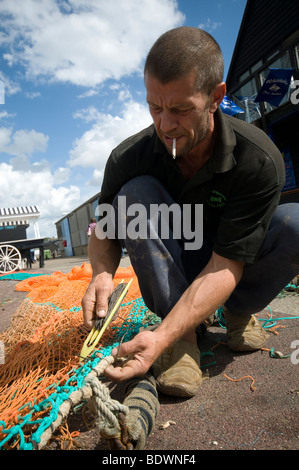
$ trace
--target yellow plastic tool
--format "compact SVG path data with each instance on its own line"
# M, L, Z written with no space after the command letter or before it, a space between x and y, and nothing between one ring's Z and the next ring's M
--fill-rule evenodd
M99 329L95 326L93 328L86 339L83 345L80 355L80 362L88 356L95 348L109 325L114 318L121 304L121 303L125 296L133 280L132 278L125 286L121 292L117 300L111 307L108 304L108 311L105 318L104 317L104 322L103 326ZM123 283L123 279L119 284L119 285Z

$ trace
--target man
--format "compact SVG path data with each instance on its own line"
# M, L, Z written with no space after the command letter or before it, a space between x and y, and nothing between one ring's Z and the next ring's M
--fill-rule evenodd
M186 238L177 239L173 234L175 220L169 220L170 236L163 238L159 227L152 237L134 239L125 231L132 218L127 214L122 231L122 242L127 249L139 282L143 298L148 307L164 320L155 331L142 331L131 341L122 344L118 355L131 358L121 367L109 366L105 374L115 382L142 375L151 367L156 378L158 389L168 395L193 397L201 383L200 356L195 329L222 305L229 339L228 346L235 351L253 351L262 348L268 337L253 315L264 308L299 271L299 225L298 204L278 206L281 190L284 184L284 165L280 152L262 131L237 119L222 114L219 107L226 91L223 79L223 58L218 44L208 33L196 28L182 27L167 32L158 39L148 54L145 66L145 83L149 108L154 124L121 144L112 153L107 164L99 203L112 203L116 213L121 210L119 196L125 196L127 208L137 202L147 209L165 203L170 207L174 204L189 205L194 209L203 203L203 241L198 249L186 244ZM95 232L90 239L89 255L94 275L82 303L86 325L92 327L96 315L103 317L107 311L107 300L113 290L113 276L120 262L121 244L119 239L97 237ZM187 220L197 237L196 211ZM153 226L149 216L146 222L148 234L153 235ZM174 142L176 147L176 155L172 155Z

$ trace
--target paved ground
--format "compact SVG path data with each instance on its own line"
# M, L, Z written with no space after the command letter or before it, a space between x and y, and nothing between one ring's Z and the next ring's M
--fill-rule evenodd
M214 356L203 356L202 363L205 379L201 388L196 396L190 399L176 399L160 395L161 407L155 427L147 442L146 450L154 451L227 450L299 450L298 396L299 390L298 376L299 366L299 319L283 319L286 317L299 316L299 295L289 293L276 299L269 305L278 324L285 328L277 328L278 335L271 334L269 347L291 356L283 359L271 358L267 352L256 352L252 354L234 354L223 344L213 350ZM9 326L10 318L25 295L14 290L16 281L1 281L0 286L0 332ZM41 270L35 264L32 271L41 271L47 274L56 271L69 272L75 264L79 266L88 259L83 257L46 260L45 267ZM103 443L99 442L94 429L87 430L83 422L75 421L81 432L78 441L80 448L95 449L104 449ZM201 352L210 353L213 346L226 339L225 329L214 326L210 328L200 346ZM111 394L117 398L122 396L122 386L114 386ZM254 379L255 391L251 390L251 381L249 377L237 382L230 381L227 377L236 380L249 375ZM161 430L160 425L168 421L175 423ZM259 318L267 318L266 311L259 313ZM124 266L128 264L128 257L121 262Z

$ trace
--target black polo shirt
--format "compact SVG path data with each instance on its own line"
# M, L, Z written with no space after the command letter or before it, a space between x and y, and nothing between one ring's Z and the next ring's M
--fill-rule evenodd
M204 204L203 230L214 238L214 251L222 256L247 263L254 262L268 229L272 215L279 202L281 190L285 180L285 173L283 159L278 149L264 132L252 125L224 114L218 109L214 116L220 126L213 155L191 180L185 181L181 171L158 137L153 125L126 140L113 150L107 162L99 202L111 202L125 182L139 175L152 175L160 181L178 204Z

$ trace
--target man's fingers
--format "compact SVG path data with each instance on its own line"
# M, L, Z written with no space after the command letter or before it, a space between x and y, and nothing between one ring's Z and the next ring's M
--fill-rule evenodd
M82 300L82 306L85 326L91 329L94 325L95 320L97 316L101 318L105 317L108 309L108 299L112 293L114 287L112 279L103 278L97 278L92 280Z
M84 321L85 326L90 329L93 327L95 318L95 303L93 299L87 296L89 295L85 294L85 296L82 300L82 305Z
M119 383L123 381L131 379L134 375L133 373L132 375L132 370L125 369L125 367L119 367L109 366L104 370L104 375L110 380L116 383Z
M125 362L121 365L116 364L108 367L104 373L109 379L115 382L121 382L135 377L142 376L147 372L156 358L154 353L155 349L155 334L152 332L140 332L134 339L122 344L119 348L117 347L113 349L111 354L120 358L126 358Z
M102 308L98 309L97 309L96 313L99 318L102 318L106 316L106 310Z
M111 295L114 287L112 283L112 287L111 285L103 286L103 285L98 288L96 288L96 308L95 310L98 317L102 318L106 316L108 309L108 300Z
M125 343L123 343L119 346L115 347L111 352L112 357L113 356L120 357L126 357L136 352L136 347L134 342L133 340Z
M112 366L114 365L109 366L105 369L104 374L108 379L114 382L119 383L130 379L134 377L143 376L146 372L139 361L134 358L131 359L122 366Z

